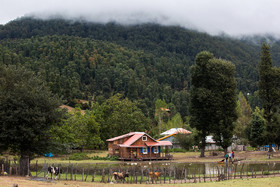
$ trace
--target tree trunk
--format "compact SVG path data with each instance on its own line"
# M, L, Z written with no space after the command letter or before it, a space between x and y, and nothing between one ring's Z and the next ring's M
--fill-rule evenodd
M20 169L19 173L21 176L25 176L28 175L28 177L30 173L29 172L30 160L28 155L21 155L20 160Z
M272 145L273 144L269 144L269 152L273 152Z
M200 150L201 148L201 152L200 157L205 157L205 151L206 141L204 136L202 139Z
M228 147L224 148L224 158L226 156L227 152L227 148Z

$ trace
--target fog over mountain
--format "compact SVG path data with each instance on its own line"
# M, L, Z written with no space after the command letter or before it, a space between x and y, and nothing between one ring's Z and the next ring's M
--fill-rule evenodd
M221 0L163 0L135 0L131 1L127 0L104 0L100 1L96 0L31 0L24 1L20 0L10 0L1 3L0 10L0 24L5 24L10 21L23 16L33 16L37 18L47 19L51 17L58 16L68 19L84 19L93 22L107 23L112 21L123 24L156 23L167 25L177 25L216 35L221 33L233 36L261 34L272 34L276 36L280 36L280 25L278 19L280 16L279 6L280 8L280 1L276 0L234 0L229 1Z

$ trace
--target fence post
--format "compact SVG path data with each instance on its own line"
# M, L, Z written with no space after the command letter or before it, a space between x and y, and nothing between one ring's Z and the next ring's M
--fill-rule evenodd
M198 168L198 171L199 183L201 183L200 176L200 168Z
M36 160L36 164L35 168L36 172L36 178L37 176L38 164L38 160Z
M244 166L244 162L242 165L242 167L240 173L240 177L242 180L242 174Z
M82 181L84 181L84 168L82 168Z
M196 169L195 167L194 178L194 183L196 183Z
M71 171L70 180L73 180L73 164L71 164Z
M102 177L101 182L105 183L105 172L104 174L105 171L103 167L102 172Z
M77 162L74 169L75 170L74 179L76 182L77 176Z
M164 183L165 185L166 175L166 168L165 167L163 168L164 172L163 171L164 178Z
M87 181L87 178L89 174L89 167L87 170L86 178L85 176L85 181ZM108 180L108 182L109 182L109 181Z
M171 178L170 178L172 174L171 172L172 172L170 168L169 169L169 185L171 182Z
M95 168L93 171L92 178L92 182L94 182L94 179L95 175L94 177L95 173Z
M184 181L186 184L187 178L187 170L184 166Z
M176 168L174 168L174 185L176 182Z
M10 166L9 170L9 174L11 177L12 173L12 166Z
M218 176L218 181L220 181L220 171L218 167L217 166Z

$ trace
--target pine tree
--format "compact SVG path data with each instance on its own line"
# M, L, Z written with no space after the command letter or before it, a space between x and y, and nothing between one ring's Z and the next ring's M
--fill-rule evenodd
M279 112L280 96L280 69L278 68L273 67L273 64L272 59L270 53L269 46L263 43L262 47L261 60L259 64L259 84L258 82L259 90L259 96L262 102L262 106L264 110L264 118L266 119L267 141L269 145L269 150L271 153L272 149L272 144L276 142L275 141L277 138L277 133L275 133L277 128L279 128L279 122L277 119L277 113Z

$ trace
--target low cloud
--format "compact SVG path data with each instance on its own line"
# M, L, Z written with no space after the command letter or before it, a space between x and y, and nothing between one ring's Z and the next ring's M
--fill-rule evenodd
M40 18L46 19L54 15L60 15L67 19L77 19L82 18L92 22L108 23L112 21L123 24L135 24L151 22L166 25L179 25L190 29L194 29L216 35L222 33L234 36L256 34L271 34L280 35L280 25L278 19L280 16L279 6L280 8L280 1L274 0L267 1L263 0L237 0L233 1L221 0L163 0L104 0L100 1L96 0L31 0L26 1L18 0L10 0L1 3L0 12L0 23L3 24L18 17L30 15Z

